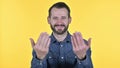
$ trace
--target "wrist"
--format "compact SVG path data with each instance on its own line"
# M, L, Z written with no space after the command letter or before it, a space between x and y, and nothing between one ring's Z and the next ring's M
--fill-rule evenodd
M79 57L78 56L79 61L80 59L81 61L86 59L86 54L85 56Z
M42 60L44 59L44 57L38 56L36 56L37 59Z

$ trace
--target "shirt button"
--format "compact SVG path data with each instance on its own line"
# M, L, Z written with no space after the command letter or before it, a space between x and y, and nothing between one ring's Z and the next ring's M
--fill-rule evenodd
M40 61L40 65L42 65L42 61Z
M53 57L49 56L49 60L50 59Z
M77 56L74 57L77 58Z
M64 59L64 57L61 57L61 59Z
M78 63L81 64L81 62Z
M63 45L60 46L63 47Z

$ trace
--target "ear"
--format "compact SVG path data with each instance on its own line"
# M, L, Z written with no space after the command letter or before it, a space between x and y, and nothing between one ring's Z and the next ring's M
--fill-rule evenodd
M49 25L50 23L50 17L48 15L47 19Z
M70 25L70 22L71 24L72 19L70 16L68 20Z

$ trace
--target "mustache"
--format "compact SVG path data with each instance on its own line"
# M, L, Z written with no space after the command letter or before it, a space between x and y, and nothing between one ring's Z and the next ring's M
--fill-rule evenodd
M55 25L54 26L54 27L59 26L64 26L65 28L65 25L63 24L59 24L61 25L57 24Z

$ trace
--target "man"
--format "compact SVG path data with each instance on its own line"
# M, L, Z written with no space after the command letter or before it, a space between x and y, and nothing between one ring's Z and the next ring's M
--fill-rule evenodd
M33 51L33 57L31 63L31 68L93 68L92 62L91 59L91 52L90 47L91 39L88 39L88 41L84 40L80 32L76 32L71 35L70 34L68 31L68 27L71 22L70 9L64 2L59 2L50 7L49 11L48 22L50 25L53 32L52 33L50 37L46 32L41 33L36 43L35 43L33 39L31 37L30 40L32 45Z

